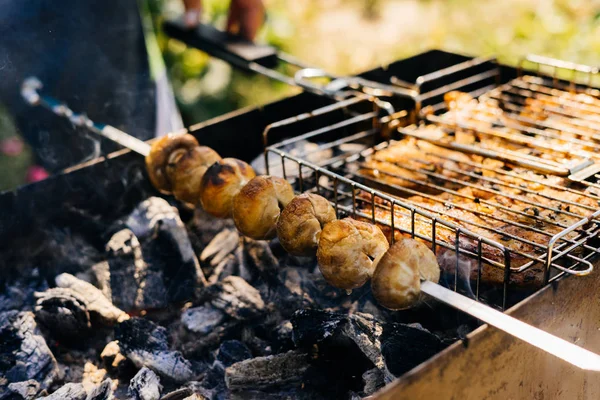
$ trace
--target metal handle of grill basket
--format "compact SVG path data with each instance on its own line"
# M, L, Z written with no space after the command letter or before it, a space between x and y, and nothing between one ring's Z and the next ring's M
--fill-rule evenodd
M432 297L530 344L573 365L586 370L600 371L600 356L572 343L541 330L479 302L429 281L423 281L421 287L422 291ZM42 83L36 78L28 78L22 83L21 95L31 106L43 106L59 116L68 119L75 124L114 141L144 156L149 153L150 145L122 131L110 126L94 122L83 114L76 114L65 104L52 97L39 94L38 90L42 88ZM319 167L306 162L305 164L318 171Z
M210 26L201 24L194 28L188 28L181 20L166 21L163 25L163 30L170 36L190 46L201 50L234 66L243 70L254 72L318 95L342 99L357 93L363 93L373 96L400 96L414 99L418 94L415 90L376 82L357 77L339 77L317 68L312 67L298 60L292 56L279 51L272 47L263 45L258 45L218 30ZM288 64L299 69L293 76L284 74L274 69L279 65ZM314 78L327 78L331 83L322 85L309 81Z

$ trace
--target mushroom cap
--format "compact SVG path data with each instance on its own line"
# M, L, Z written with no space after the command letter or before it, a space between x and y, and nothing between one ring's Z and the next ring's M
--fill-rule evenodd
M234 158L225 158L216 162L209 167L202 178L201 185L200 196L201 204L205 211L214 216L220 218L228 218L232 216L232 212L233 198L242 188L248 181L255 177L255 173L251 166L245 162Z
M386 251L389 247L387 240L378 226L368 223L348 218L340 220L335 220L326 224L321 233L317 253L319 267L326 281L337 288L349 290L357 288L363 285L371 278L378 260Z
M173 160L168 163L167 168L167 175L172 185L172 194L179 200L194 205L200 203L200 195L201 181L207 169L213 164L221 159L218 153L206 146L197 146L179 155L175 155Z
M245 185L234 198L233 203L233 218L236 226L241 233L253 239L259 240L270 239L274 238L276 234L276 227L281 211L294 197L293 189L287 180L278 177L268 176L256 176Z
M420 283L422 278L437 283L440 277L440 269L435 254L423 243L411 238L401 238L391 246L379 261L375 269L371 284L374 297L384 307L395 310L409 308L420 299Z
M190 150L199 145L194 136L186 133L170 133L158 139L152 143L150 151L145 160L147 171L151 182L156 189L165 194L170 194L172 189L171 182L167 173L167 165L171 159Z
M328 223L336 219L336 213L330 202L320 195L306 193L297 196L284 208L280 215L277 225L277 235L282 246L288 253L298 256L310 256L316 253L323 226Z

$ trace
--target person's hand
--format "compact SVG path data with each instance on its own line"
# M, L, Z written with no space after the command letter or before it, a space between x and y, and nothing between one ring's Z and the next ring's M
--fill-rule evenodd
M265 9L262 0L231 0L227 22L227 31L234 34L237 34L249 40L253 40L260 27L264 23ZM202 0L183 0L185 5L186 13L184 18L185 22L188 27L193 27L198 24L202 6Z

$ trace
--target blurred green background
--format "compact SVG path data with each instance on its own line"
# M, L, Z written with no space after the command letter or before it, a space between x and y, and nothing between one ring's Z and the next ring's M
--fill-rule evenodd
M266 24L257 39L275 46L306 62L337 74L353 74L433 48L438 48L471 55L495 55L505 63L516 64L519 58L529 53L540 54L590 65L600 65L600 0L509 0L497 1L435 0L265 0L268 15ZM253 76L234 70L223 62L211 58L199 51L189 48L157 31L157 41L163 56L185 124L190 125L242 107L263 104L296 93L294 89L259 76ZM0 190L6 190L23 182L30 159L29 151L17 156L0 155ZM179 15L183 9L181 0L150 0L148 9L156 28L163 19ZM203 20L222 28L225 22L229 0L204 0ZM16 134L15 128L0 112L0 141Z

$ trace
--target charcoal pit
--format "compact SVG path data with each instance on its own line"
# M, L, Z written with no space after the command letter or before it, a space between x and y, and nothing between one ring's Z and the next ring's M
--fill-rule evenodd
M20 296L13 305L5 294L5 306L34 312L9 311L2 314L4 391L1 397L46 395L50 399L109 399L124 396L140 400L197 396L201 398L277 398L282 395L304 398L322 398L369 395L393 378L443 348L442 341L430 331L397 322L398 316L378 308L367 290L358 290L349 295L326 284L313 259L287 256L277 241L269 243L241 238L229 224L222 224L219 232L214 233L214 225L207 225L204 214L181 212L189 218L184 224L175 208L162 199L152 197L143 201L124 217L105 225L104 260L81 265L77 274L61 273L49 280L51 287L40 290L39 280L34 274L27 288L22 277L14 281L13 293L33 293ZM424 344L425 351L400 358L395 355L417 350L409 349L413 339ZM22 349L36 345L39 350L27 358ZM208 229L213 237L209 240L203 229Z
M7 212L0 217L0 262L5 266L0 275L0 400L42 397L50 399L198 399L365 398L399 376L414 373L415 368L454 343L453 351L472 345L465 338L479 323L430 299L411 310L391 312L378 306L367 286L349 293L328 286L312 258L289 257L276 240L268 242L241 238L230 220L214 219L198 209L193 211L169 197L159 197L146 180L142 158L126 153L107 158L13 193L0 196L0 203ZM262 133L267 124L330 104L330 100L303 94L290 99L203 125L194 134L224 155L252 160L262 149ZM490 289L454 281L469 274L448 272L444 276L444 285L472 295ZM277 137L307 132L322 126L307 118ZM391 72L382 69L371 72L371 77L387 81ZM327 159L365 148L328 151ZM440 53L453 63L466 61L465 57ZM240 131L249 132L247 144L235 139ZM523 291L509 303L527 296ZM400 108L407 105L400 100L394 105Z

